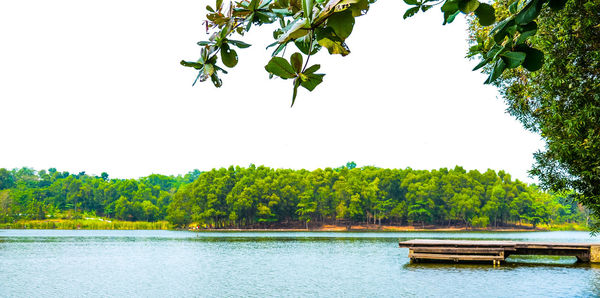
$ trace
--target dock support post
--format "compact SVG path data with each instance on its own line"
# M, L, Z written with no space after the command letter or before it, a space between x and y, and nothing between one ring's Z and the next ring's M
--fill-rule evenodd
M594 245L593 244L590 248L590 262L593 263L600 263L600 246Z

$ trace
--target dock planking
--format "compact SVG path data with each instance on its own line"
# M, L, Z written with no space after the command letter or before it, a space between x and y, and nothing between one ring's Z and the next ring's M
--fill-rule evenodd
M447 240L425 239L415 239L398 243L400 247L409 248L409 257L412 261L417 262L423 260L450 261L459 262L459 261L474 262L491 261L494 265L504 261L511 255L541 255L574 256L581 262L591 262L596 263L600 262L600 244L584 243L531 242L470 240Z

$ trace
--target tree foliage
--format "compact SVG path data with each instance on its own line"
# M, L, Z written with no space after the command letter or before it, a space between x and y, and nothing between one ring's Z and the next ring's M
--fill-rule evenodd
M84 214L92 214L105 216L113 218L132 221L136 220L153 221L165 218L173 193L188 179L190 174L195 175L197 170L188 174L183 177L174 177L155 174L138 179L108 179L108 174L103 173L99 176L91 176L82 172L78 174L72 174L54 169L37 171L27 168L10 170L0 169L0 180L12 182L0 184L0 221L5 222L21 219L70 218L77 218Z
M220 168L201 173L190 183L185 176L165 176L155 174L138 179L106 179L85 174L72 174L51 169L37 172L27 168L5 171L14 183L8 188L0 189L0 222L11 222L19 219L72 218L90 215L102 216L131 221L146 221L167 220L176 225L185 226L193 222L205 227L222 228L264 227L274 224L280 226L299 224L308 227L328 223L349 224L366 223L371 224L454 225L478 227L496 227L514 223L546 223L587 222L586 210L564 197L541 192L537 187L513 180L503 171L466 171L460 167L430 171L386 169L371 167L359 168L352 162L335 169L300 170L276 169L260 166Z
M321 66L317 64L309 66L310 57L325 47L330 54L348 55L351 51L345 41L353 31L356 17L366 14L375 0L241 0L224 4L222 0L216 0L215 6L207 6L206 30L212 32L208 40L197 42L201 47L199 60L193 61L181 61L181 65L198 69L198 74L194 83L210 79L217 88L223 84L218 72L226 74L228 72L218 65L219 60L225 67L232 68L238 64L238 56L234 47L242 49L251 45L235 39L242 36L254 26L276 23L280 26L273 33L274 42L266 48L273 47L272 57L265 67L270 76L293 80L292 107L295 101L299 86L312 92L323 80L324 74L316 74ZM471 55L481 54L482 60L476 69L492 64L490 75L485 83L492 83L507 69L512 69L521 65L532 72L539 69L543 62L543 52L528 45L527 40L536 33L536 19L546 6L559 11L567 0L518 0L510 6L508 17L497 23L494 6L475 0L403 0L407 5L412 6L403 14L404 19L439 5L443 13L444 25L453 22L457 15L461 13L475 16L481 26L495 26L477 37L477 44L471 48ZM285 49L292 44L299 51L291 54L289 60L284 57Z
M545 149L534 154L536 161L531 172L539 178L543 186L553 191L576 190L570 194L591 209L596 215L600 214L600 144L600 26L600 1L571 0L550 2L550 7L567 5L565 9L555 13L550 10L541 10L536 22L531 21L530 30L521 34L531 36L525 44L527 48L538 48L541 52L536 53L540 58L544 52L545 62L525 60L522 67L513 68L503 73L494 84L498 87L508 106L508 112L522 122L525 127L534 132L539 133L546 143ZM500 0L494 4L497 14L508 20L511 8L515 4L510 1ZM488 29L480 26L473 21L470 28L473 43L476 43L479 36L488 34ZM540 70L534 73L526 71L528 65L533 65ZM512 47L519 50L526 48L517 44ZM487 68L486 72L493 73L495 69Z

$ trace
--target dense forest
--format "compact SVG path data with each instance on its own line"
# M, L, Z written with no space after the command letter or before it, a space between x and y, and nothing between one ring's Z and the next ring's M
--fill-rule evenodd
M234 167L215 169L205 172L194 170L182 176L169 176L154 174L138 179L110 179L106 172L97 177L83 172L76 174L49 169L37 171L27 168L9 170L0 168L0 222L6 223L26 219L80 218L84 216L99 216L131 221L149 221L166 220L178 227L195 223L202 227L221 228L239 228L301 225L307 227L323 224L355 224L439 226L494 227L526 223L534 224L586 223L589 217L587 210L568 200L566 195L549 194L518 180L513 181L507 172L488 170L483 173L476 170L467 171L461 167L435 170L387 169L372 167L357 167L351 162L342 167L309 170L274 169L262 166Z

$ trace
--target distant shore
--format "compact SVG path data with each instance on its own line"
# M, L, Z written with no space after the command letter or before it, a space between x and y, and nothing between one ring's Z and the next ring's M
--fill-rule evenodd
M353 226L349 229L342 226L337 226L325 225L325 226L307 229L289 228L267 228L263 229L259 228L245 229L189 229L193 231L204 232L202 231L211 232L524 232L549 231L549 229L535 228L491 228L487 229L459 227L452 227L422 228L410 226L393 226L371 227L363 226L361 225Z
M312 232L522 232L545 231L587 231L588 229L584 226L576 224L542 225L535 228L531 225L517 225L498 227L479 228L460 226L437 226L433 225L417 226L375 225L342 225L326 224L309 226L309 230L298 226L280 226L272 225L267 227L227 228L220 228L200 227L196 224L190 224L186 228L176 227L165 221L150 222L142 221L124 221L96 218L87 218L85 219L58 219L36 220L21 220L16 222L0 224L0 229L58 229L73 230L77 229L88 230L186 230L198 232Z
M546 225L542 225L535 228L531 225L518 225L490 228L479 228L459 226L444 226L426 225L425 227L419 226L365 225L353 225L349 226L343 225L333 225L323 224L325 225L310 226L309 229L296 227L241 228L237 229L233 228L221 228L217 229L211 228L198 228L190 226L188 230L200 232L532 232L555 231L589 231L586 227L576 224Z

